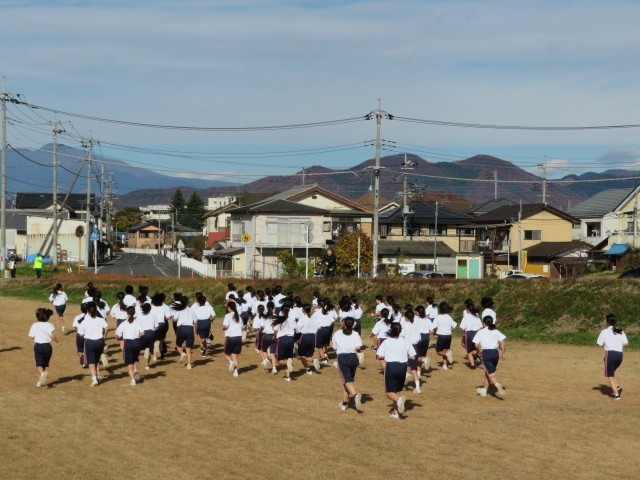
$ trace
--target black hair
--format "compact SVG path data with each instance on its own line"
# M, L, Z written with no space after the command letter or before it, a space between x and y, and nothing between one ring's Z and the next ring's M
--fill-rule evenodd
M58 295L58 294L62 289L63 288L61 283L57 283L54 287L52 293L54 295Z
M146 295L142 295L142 294L137 297L137 301L141 304L146 303L146 301L148 297Z
M174 302L179 302L181 300L182 296L182 292L176 291L178 292L174 292L173 296Z
M152 305L157 307L162 306L166 297L164 293L157 293L152 297L151 301Z
M343 321L343 325L342 332L346 335L351 335L355 322L354 318L350 317L346 317Z
M435 300L434 297L430 296L429 295L426 299L426 300L429 305L433 305L435 304Z
M608 325L613 327L612 329L614 334L622 334L623 332L624 331L620 328L616 328L617 320L617 316L614 314L608 314L606 317L606 321Z
M417 315L422 318L426 317L426 311L424 307L425 306L419 305L417 306L416 306L414 310Z
M127 309L127 314L128 316L127 321L128 323L132 323L135 317L135 313L136 311L135 307L131 306L130 305Z
M482 307L486 309L489 308L489 309L493 308L494 304L492 297L482 297L480 302Z
M260 304L257 308L257 314L258 318L266 318L266 309L264 304Z
M408 310L410 311L406 311L404 316L406 320L410 323L413 323L415 315L413 310Z
M402 326L398 323L397 322L393 322L390 326L388 331L387 334L390 338L399 338L400 334L402 330Z
M307 303L301 306L302 311L308 316L311 314L311 305Z
M393 296L389 295L388 297L387 295L386 301L387 305L393 305L395 304L395 300Z
M243 292L242 290L238 290L236 296L236 303L240 304L247 303L244 299L243 296Z
M131 295L132 295L134 291L133 286L129 285L126 285L125 288L125 293Z
M384 299L383 295L379 294L375 296L375 300L379 300L377 301L383 302Z
M394 316L400 312L400 307L399 305L394 303L393 305L392 303L392 308Z
M359 307L357 297L355 295L351 295L350 300L352 303L355 309L358 309Z
M146 297L148 293L149 289L147 286L143 285L139 285L138 290L140 294Z
M235 285L233 283L229 283L227 286L228 290L231 291L235 291L236 289Z
M438 309L439 313L442 314L448 314L452 312L453 310L451 306L445 301L443 301L439 304Z
M186 309L188 305L188 298L185 296L181 296L180 300L173 303L171 307L175 310L177 311L181 311Z
M478 314L478 310L476 309L474 304L472 300L471 299L467 299L464 303L466 309L470 311L473 315L477 316Z
M96 288L92 286L93 287L88 288L87 291L87 297L89 298L93 298L94 295L97 290Z
M118 301L118 305L121 310L126 311L127 307L123 302L125 295L123 292L118 292L116 296Z
M493 317L489 315L483 317L482 322L486 325L489 330L495 330L496 327L493 320Z
M274 304L272 301L268 301L266 305L266 317L268 317L270 318L274 316L274 312L275 308Z
M290 309L289 305L284 305L281 309L279 315L272 321L271 326L274 327L284 324L287 320L289 315Z
M86 302L87 314L88 315L93 318L100 317L101 319L101 315L98 311L97 306L95 301L89 301L91 302Z
M274 288L274 292L277 294L281 293L282 291L282 286L280 285L276 285Z
M142 313L146 315L150 313L151 309L151 305L148 303L143 303L140 308L141 308Z
M231 301L230 300L227 304L227 308L229 308L233 311L234 315L234 320L236 323L240 322L240 317L237 311L237 305L235 302Z
M201 293L199 294L201 295L196 295L196 301L200 306L204 306L206 302L207 301L205 296Z
M265 292L262 290L258 290L257 292L257 296L260 301L263 301L265 297Z
M313 298L318 299L320 298L320 292L316 290L316 291L313 292Z
M345 312L349 312L352 308L352 304L350 299L346 296L344 296L340 301L339 306L340 310Z
M245 289L247 292L248 293L250 294L251 298L255 298L254 288L251 286L247 286Z
M301 307L303 306L302 301L300 296L296 296L293 298L293 302L296 307Z
M78 324L81 324L85 317L87 313L87 307L86 303L82 303L81 302L80 307L81 314L85 314L78 320Z
M45 308L38 308L36 311L36 318L38 322L47 322L52 315L53 315L53 311L51 309Z
M93 298L98 308L103 309L106 307L106 303L102 300L101 293L100 291L95 291Z
M391 325L393 322L388 308L384 308L380 311L381 317L381 318L385 323L387 325Z
M334 309L334 307L331 303L329 299L324 299L324 303L322 306L322 313L323 315L327 315L330 311Z

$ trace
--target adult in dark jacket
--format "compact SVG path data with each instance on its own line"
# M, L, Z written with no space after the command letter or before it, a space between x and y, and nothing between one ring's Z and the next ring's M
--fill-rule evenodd
M327 256L325 260L325 275L328 276L334 276L336 272L336 257L331 249L330 248L327 252Z

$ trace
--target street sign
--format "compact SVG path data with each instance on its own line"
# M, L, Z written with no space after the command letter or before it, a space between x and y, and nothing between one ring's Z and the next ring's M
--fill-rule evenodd
M307 237L307 241L308 243L312 243L314 239L314 237L313 233L309 232Z
M314 224L312 221L308 221L307 224L306 224L309 231L310 232L314 231L313 230Z
M99 233L97 229L93 229L91 233L90 232L89 240L92 241L98 241L100 238Z
M185 246L181 238L178 242L177 247L179 250L183 250L185 247Z
M251 237L248 233L244 233L241 238L242 242L245 244L247 244L251 241Z
M75 230L75 236L78 238L82 238L80 237L84 236L84 227L80 225L78 225Z

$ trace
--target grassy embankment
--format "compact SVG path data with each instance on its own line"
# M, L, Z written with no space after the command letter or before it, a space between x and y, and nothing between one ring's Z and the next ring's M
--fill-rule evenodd
M401 279L358 280L339 278L331 281L275 280L234 281L239 289L251 284L257 290L280 283L286 291L291 291L309 301L315 289L336 302L342 294L356 294L367 313L373 311L375 294L393 295L400 304L424 304L427 295L433 295L437 301L445 300L455 307L454 318L459 321L462 313L462 304L466 298L473 298L478 306L481 296L493 296L502 330L512 339L580 345L593 345L598 332L603 326L603 316L611 312L616 313L630 340L630 349L640 349L640 326L637 309L640 299L640 282L607 278L552 281L503 281L499 280L426 282ZM227 282L219 279L183 279L99 276L74 273L48 276L39 280L24 276L0 283L0 294L45 301L56 281L62 283L72 303L79 303L89 281L94 282L109 303L113 303L116 293L122 290L128 282L136 287L141 284L149 286L151 292L164 291L170 296L172 292L180 290L190 297L197 291L203 291L220 316L224 310L222 305ZM363 322L365 328L370 327L373 320L368 314Z

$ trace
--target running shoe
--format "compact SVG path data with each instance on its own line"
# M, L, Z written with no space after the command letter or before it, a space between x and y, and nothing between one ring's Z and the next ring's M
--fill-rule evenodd
M618 385L617 390L618 395L622 395L621 394L623 390L623 389L620 385L619 387Z
M392 411L390 414L389 418L394 419L400 419L400 416L398 412Z
M306 369L306 374L309 375L313 375L313 371L310 369Z
M136 370L134 373L134 378L136 381L140 381L141 377L140 372Z
M232 374L232 377L238 377L239 373L238 375L238 369L235 369Z
M282 379L286 382L291 382L291 378L289 377L284 377L284 379Z
M150 357L150 352L149 348L145 348L144 352L143 357L145 360L146 361L148 361Z
M129 384L131 386L136 386L136 380L134 379L132 379Z
M312 364L313 362L313 366L316 371L319 372L321 368L320 361L316 358L314 358Z
M89 386L94 387L99 385L99 383L97 379L93 379L91 385Z
M430 369L430 358L428 357L424 357L423 362L423 367L425 371L429 369Z
M191 364L187 364L186 367L187 370L191 370L192 369L192 365Z
M404 413L405 409L405 405L406 397L402 396L400 396L397 403L397 409L399 414L400 414Z
M233 361L230 361L229 364L229 373L233 373L235 368L235 365Z
M363 411L362 400L362 395L359 393L355 395L355 407L357 411Z
M452 364L454 360L453 359L453 355L451 350L448 350L446 354L446 358L448 362Z
M442 367L443 370L448 370L448 366L445 364L443 364Z
M325 359L324 359L320 361L320 364L323 366L328 366L329 364L329 362Z
M107 367L109 363L107 357L103 352L100 357L100 360L103 366L106 367Z
M178 363L182 364L182 362L183 364L186 358L186 352L185 354L184 352L180 354L180 359L179 357Z
M150 366L149 365L145 365L144 368L146 370L150 370Z
M415 388L414 389L414 393L417 394L421 394L422 392L420 387L419 386Z
M495 385L497 389L497 393L495 394L499 397L498 398L504 399L506 395L506 391L504 389L501 384L496 383Z
M477 394L483 397L486 397L487 395L487 389L486 389L482 387L478 387L476 390Z
M342 411L346 411L347 409L348 408L346 403L345 402L341 402L339 403L339 407Z
M364 354L365 353L361 352L357 354L359 366L360 365L364 364Z
M154 343L153 356L154 354L154 362L156 361L157 357L159 357L161 353L160 348L160 341L156 340Z
M621 395L617 394L613 396L613 399L616 400L620 400L622 399Z
M290 358L288 358L287 361L287 369L289 372L293 371L292 359Z
M43 387L46 383L47 375L48 372L47 371L43 371L40 376L40 382L39 382Z
M36 387L42 387L42 385L40 381L39 381L36 383Z
M278 373L277 369L275 367L273 368L272 368L271 372L273 375L277 375Z
M409 382L409 381L413 380L413 375L411 373L407 373L405 377L405 382Z

